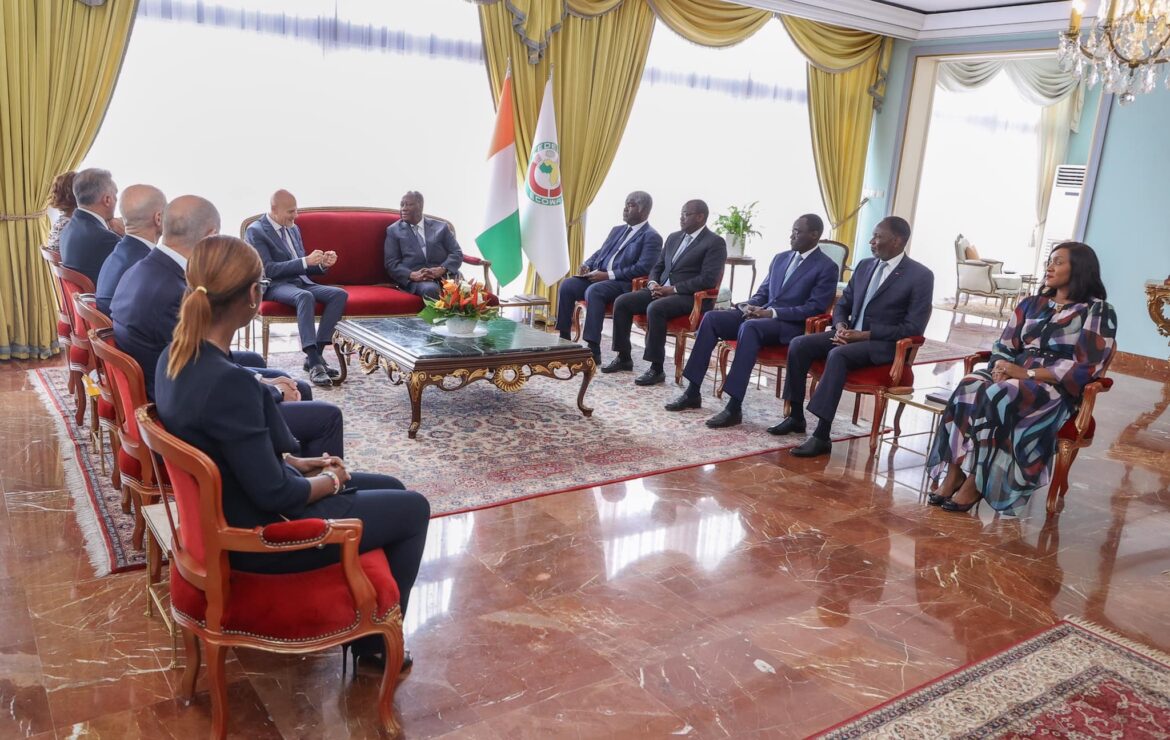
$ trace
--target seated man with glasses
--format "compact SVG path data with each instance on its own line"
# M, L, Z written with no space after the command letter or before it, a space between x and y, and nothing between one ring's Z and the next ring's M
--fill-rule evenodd
M198 196L186 195L171 201L163 212L162 234L155 249L128 269L118 283L111 301L111 315L117 347L135 359L142 369L148 399L153 401L158 358L170 343L179 318L179 307L188 288L185 271L187 259L201 238L220 232L220 216L212 203ZM258 381L267 386L305 457L327 454L343 456L343 422L340 409L331 404L312 400L311 386L293 380L284 372L266 368L262 357L254 352L232 351L231 360L254 372ZM260 278L261 288L267 288L267 278Z
M249 225L243 238L257 250L262 261L265 275L272 283L266 287L264 299L295 307L301 347L306 356L304 367L314 385L330 387L340 373L327 365L322 351L331 343L335 325L343 316L348 298L346 291L338 287L317 284L308 276L324 274L339 259L334 251L313 250L306 255L299 228L294 224L298 214L296 198L289 192L282 189L275 192L270 200L270 211ZM324 305L320 323L315 326L315 308L317 303Z

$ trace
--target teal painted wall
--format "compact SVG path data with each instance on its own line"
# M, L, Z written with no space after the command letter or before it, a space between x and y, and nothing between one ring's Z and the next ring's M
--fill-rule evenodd
M1078 131L1070 135L1069 148L1065 164L1082 165L1087 165L1094 137L1094 129L1102 92L1102 87L1099 85L1086 91L1084 105Z
M881 219L888 214L893 195L890 189L891 168L896 154L898 128L908 76L906 72L911 42L896 39L891 56L885 101L882 110L875 115L868 154L863 191L883 191L883 198L872 198L858 213L858 228L853 251L853 264L870 255L868 242L873 230Z
M1118 316L1118 340L1121 351L1159 358L1170 356L1165 338L1159 336L1147 312L1144 289L1147 279L1164 280L1170 272L1170 189L1166 177L1170 169L1170 150L1166 146L1166 121L1170 119L1170 92L1160 89L1139 98L1126 108L1115 105L1110 114L1088 218L1085 241L1096 250L1102 263L1102 276Z

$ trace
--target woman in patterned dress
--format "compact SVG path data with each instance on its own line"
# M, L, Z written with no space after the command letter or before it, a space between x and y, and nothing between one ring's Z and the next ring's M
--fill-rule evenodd
M1000 339L995 342L988 366L963 378L950 399L940 421L928 462L934 479L947 472L937 491L929 496L929 503L950 511L967 511L983 498L997 511L1007 511L1024 504L1032 492L1048 483L1059 430L1078 407L1085 385L1101 375L1115 348L1116 314L1107 302L1097 257L1091 247L1075 241L1057 244L1050 255L1043 290L1019 303Z
M55 177L51 186L50 199L49 205L60 212L52 227L46 242L46 247L55 251L60 251L60 236L63 229L70 219L77 206L72 188L75 171L68 171Z

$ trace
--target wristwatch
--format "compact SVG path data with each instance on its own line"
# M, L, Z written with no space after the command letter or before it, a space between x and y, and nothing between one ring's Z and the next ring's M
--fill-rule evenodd
M1035 369L1029 369L1025 372L1028 379L1035 380L1037 374Z

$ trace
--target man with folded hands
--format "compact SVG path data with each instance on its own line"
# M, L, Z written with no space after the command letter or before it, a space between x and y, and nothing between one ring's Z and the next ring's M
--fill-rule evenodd
M683 375L690 382L685 391L665 406L669 412L701 407L701 388L709 366L711 355L718 341L724 339L736 339L733 363L724 384L729 400L723 410L706 421L707 427L720 428L736 425L742 422L742 403L760 348L768 346L786 345L804 332L806 319L824 312L832 302L839 276L838 265L817 247L824 228L822 219L814 214L806 214L795 220L790 235L791 250L776 255L763 282L748 302L727 310L711 311L704 316Z

